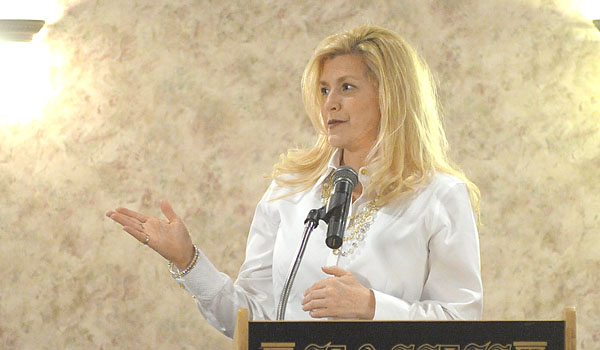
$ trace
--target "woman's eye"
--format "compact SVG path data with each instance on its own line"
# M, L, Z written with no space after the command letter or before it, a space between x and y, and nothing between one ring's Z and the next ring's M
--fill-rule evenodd
M329 89L325 88L321 88L321 94L323 95L327 95L329 93Z
M350 84L346 83L345 82L342 86L343 90L348 90L354 88L354 86Z

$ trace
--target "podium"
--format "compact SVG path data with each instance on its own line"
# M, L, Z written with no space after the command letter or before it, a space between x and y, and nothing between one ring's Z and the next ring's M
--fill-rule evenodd
M345 321L248 321L248 309L239 309L233 341L233 350L576 350L576 319L574 306L564 309L563 319L555 321Z

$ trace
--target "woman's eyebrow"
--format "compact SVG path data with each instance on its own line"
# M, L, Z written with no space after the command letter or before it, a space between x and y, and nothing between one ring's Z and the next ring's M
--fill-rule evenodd
M337 78L336 81L338 83L345 80L349 78L356 80L358 80L358 78L352 75L344 75L344 76ZM328 83L322 80L318 82L320 83L318 84L323 85L328 85Z

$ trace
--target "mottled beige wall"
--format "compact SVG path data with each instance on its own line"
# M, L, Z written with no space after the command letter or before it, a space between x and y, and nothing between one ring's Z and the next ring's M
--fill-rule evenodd
M600 167L600 32L578 15L568 0L426 1L212 1L182 0L176 1L64 0L65 17L49 27L44 41L63 62L53 68L52 81L62 89L38 120L22 125L0 125L0 265L3 273L0 291L0 349L228 349L229 341L206 323L188 295L171 280L164 261L104 217L104 211L122 204L158 216L157 200L168 197L191 230L194 240L220 269L234 277L242 261L246 235L255 205L270 180L264 177L279 154L289 147L310 144L313 136L301 104L299 86L301 72L314 47L324 36L366 21L402 32L424 55L438 78L454 158L481 188L483 225L480 232L486 319L555 319L566 305L577 306L579 349L600 348L600 218L600 187L597 179Z

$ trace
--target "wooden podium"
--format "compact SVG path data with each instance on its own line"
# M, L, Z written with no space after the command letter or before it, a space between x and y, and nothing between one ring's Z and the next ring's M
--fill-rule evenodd
M576 316L574 307L569 307L564 310L564 319L556 321L248 321L248 309L239 309L233 341L233 350L576 350Z

